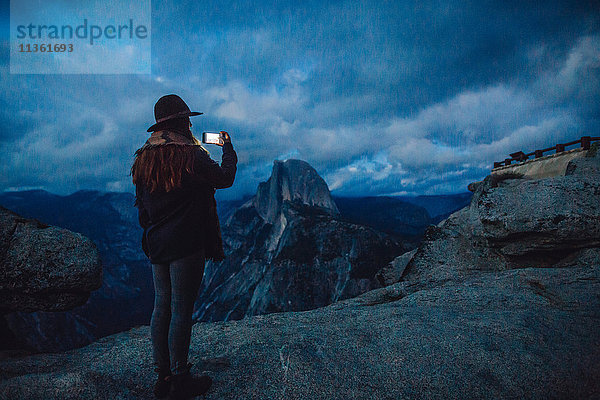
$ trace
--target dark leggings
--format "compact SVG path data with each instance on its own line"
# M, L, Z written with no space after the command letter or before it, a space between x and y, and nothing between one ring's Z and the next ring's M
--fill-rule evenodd
M151 319L151 335L153 350L154 365L165 371L171 370L175 374L181 373L186 370L191 333L193 308L203 276L205 261L204 251L203 250L189 256L175 260L167 264L152 264L155 293L154 308Z

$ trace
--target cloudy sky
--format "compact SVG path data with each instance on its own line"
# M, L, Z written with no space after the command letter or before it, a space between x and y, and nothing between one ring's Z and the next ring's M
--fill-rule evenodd
M259 182L268 179L274 159L298 158L308 161L324 178L335 196L463 193L468 183L487 176L493 163L518 150L529 151L600 133L600 14L594 1L379 1L228 2L230 1L153 1L151 27L152 75L26 75L9 73L9 2L1 2L0 109L1 133L0 190L44 189L62 195L82 189L134 192L129 171L135 150L146 141L146 128L154 122L153 105L160 96L175 92L203 116L193 117L193 132L229 130L239 158L238 173L234 187L221 191L220 198L234 198L254 192ZM208 146L214 159L220 160L220 148ZM122 63L118 55L108 58L106 63Z

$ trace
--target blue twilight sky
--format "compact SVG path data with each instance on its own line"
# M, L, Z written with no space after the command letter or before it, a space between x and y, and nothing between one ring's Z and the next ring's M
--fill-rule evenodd
M596 1L361 1L153 1L151 25L152 75L9 75L9 2L1 2L0 89L1 153L0 190L44 189L62 195L82 189L134 192L129 173L135 150L146 141L146 128L153 123L153 104L162 95L176 93L203 116L191 117L197 137L204 130L229 130L240 160L235 185L219 194L221 198L235 198L255 191L258 183L268 178L274 159L299 158L308 161L324 178L335 195L443 194L466 191L466 185L487 175L493 163L518 150L530 151L600 132L600 15ZM220 148L208 146L214 159L220 160ZM118 56L105 61L119 64Z

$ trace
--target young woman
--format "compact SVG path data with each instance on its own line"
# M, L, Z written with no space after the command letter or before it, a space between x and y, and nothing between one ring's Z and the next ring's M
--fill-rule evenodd
M155 397L162 398L169 394L171 399L182 399L200 395L207 391L213 381L206 375L198 377L189 374L192 364L188 362L193 307L203 276L205 260L221 261L224 256L214 194L216 189L232 186L236 173L237 157L227 132L220 131L223 152L221 165L212 160L206 150L192 134L189 117L202 114L191 110L179 96L171 94L160 98L154 108L156 123L147 130L152 133L144 145L135 152L135 159L131 169L133 183L136 187L136 200L134 205L138 208L139 222L143 229L142 248L152 265L155 294L154 308L151 319L151 334L154 364L158 377L154 387Z

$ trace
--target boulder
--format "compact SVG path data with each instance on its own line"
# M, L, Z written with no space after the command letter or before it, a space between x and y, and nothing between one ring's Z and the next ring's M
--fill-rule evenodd
M455 213L437 226L429 227L419 248L404 270L400 280L415 282L428 282L433 285L449 280L461 279L485 271L495 271L529 267L552 267L587 257L588 249L600 247L600 155L575 159L567 167L568 175L537 179L520 178L500 179L491 175L485 178L474 194L470 206Z
M378 272L375 277L383 286L387 286L399 281L407 265L418 250L416 248L399 256L395 258Z
M45 224L37 220L24 218L6 208L0 206L0 309L5 313L15 311L59 311L71 309L86 302L91 292L99 288L102 282L102 272L99 254L95 244L89 239L80 234Z

